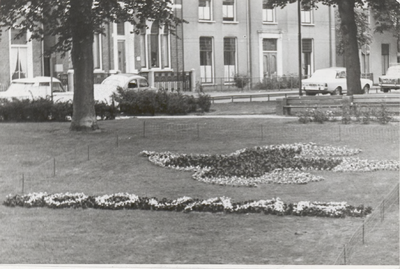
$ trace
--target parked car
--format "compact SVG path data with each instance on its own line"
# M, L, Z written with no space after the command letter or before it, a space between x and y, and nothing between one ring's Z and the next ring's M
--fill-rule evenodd
M112 75L108 77L102 81L101 85L109 85L121 87L124 90L156 90L155 88L151 88L146 78L145 77L130 73L121 73L113 75Z
M40 76L33 78L25 78L12 80L11 84L6 91L0 93L0 98L13 99L11 98L24 99L29 99L46 98L51 97L52 93L50 88L51 78L47 77ZM53 96L60 94L66 93L66 91L63 87L61 81L55 78L52 79Z
M333 68L320 69L315 71L311 78L305 79L302 80L302 90L308 95L315 95L318 93L336 95L340 94L344 94L347 92L346 75L346 68L342 67L331 67ZM361 84L364 93L368 93L370 88L373 84L372 80L360 78Z
M386 93L392 89L400 89L400 65L397 65L389 67L385 75L379 77L379 83L381 91L385 92Z

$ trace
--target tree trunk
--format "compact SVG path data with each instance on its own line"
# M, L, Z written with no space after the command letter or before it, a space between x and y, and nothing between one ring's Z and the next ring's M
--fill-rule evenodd
M361 88L360 75L361 77L360 68L360 63L358 47L357 36L357 26L356 26L354 10L355 6L355 0L339 0L338 5L339 13L341 21L341 26L343 37L344 45L345 61L345 65L347 73L347 77L346 81L347 85L347 95L359 94L363 93Z
M70 129L76 131L95 130L99 128L97 124L94 103L93 72L94 68L93 63L93 40L94 38L93 27L91 18L92 0L71 0L70 18L72 26L72 46L71 55L74 71L73 115Z

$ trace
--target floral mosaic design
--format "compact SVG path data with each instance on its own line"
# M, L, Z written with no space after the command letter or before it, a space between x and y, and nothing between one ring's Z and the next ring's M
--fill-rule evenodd
M169 152L142 151L141 155L147 157L150 162L162 167L187 171L194 171L193 179L206 183L222 185L255 187L261 184L271 183L288 184L305 184L311 182L317 182L323 180L322 177L314 175L308 172L315 170L339 172L349 172L360 171L364 172L382 170L399 170L399 162L392 160L374 161L376 160L364 160L353 156L359 154L362 150L345 147L323 146L312 143L298 143L294 144L270 145L242 149L230 154L213 155L201 154L180 154Z

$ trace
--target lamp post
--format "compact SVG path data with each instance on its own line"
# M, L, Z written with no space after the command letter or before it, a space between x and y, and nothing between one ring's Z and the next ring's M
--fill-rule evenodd
M299 67L298 65L299 71L299 96L302 96L302 88L301 90L302 84L301 82L302 78L302 47L301 28L301 0L299 0L297 1L298 5L298 61Z

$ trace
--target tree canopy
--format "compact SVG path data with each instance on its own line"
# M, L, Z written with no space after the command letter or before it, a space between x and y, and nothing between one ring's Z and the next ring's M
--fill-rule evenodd
M358 51L359 45L359 39L363 37L358 33L357 24L357 13L356 8L371 8L374 12L374 17L376 20L375 31L380 32L394 30L399 38L399 21L400 3L395 0L269 0L268 3L271 7L279 7L283 8L287 5L299 1L304 5L316 8L318 3L333 6L338 8L340 28L343 42L343 48L346 58L345 64L347 71L347 90L348 95L359 94L363 93L360 81L360 63ZM367 39L363 41L368 41Z
M136 33L146 26L146 21L150 20L158 20L160 24L168 24L171 30L182 21L173 15L173 4L171 0L84 0L78 1L86 3L87 9L72 0L0 0L0 31L4 28L8 29L13 28L20 29L20 34L17 38L29 31L31 34L31 39L41 40L47 36L53 36L57 37L57 42L45 53L59 52L64 53L71 50L72 44L73 30L77 22L84 23L84 25L90 25L93 34L105 34L106 26L109 22L128 22L134 25ZM78 10L73 8L78 6Z
M160 25L168 25L168 29L173 31L182 20L174 16L172 0L0 0L0 28L10 29L11 28L20 29L19 34L16 38L20 37L29 31L31 39L42 40L46 37L51 36L57 37L54 45L49 47L45 53L50 54L56 51L64 55L67 51L71 51L71 57L74 70L74 82L73 115L70 130L93 130L98 129L94 106L93 73L93 43L95 34L105 34L107 24L113 22L117 23L128 22L134 26L134 31L138 32L146 26L146 22L157 20Z

